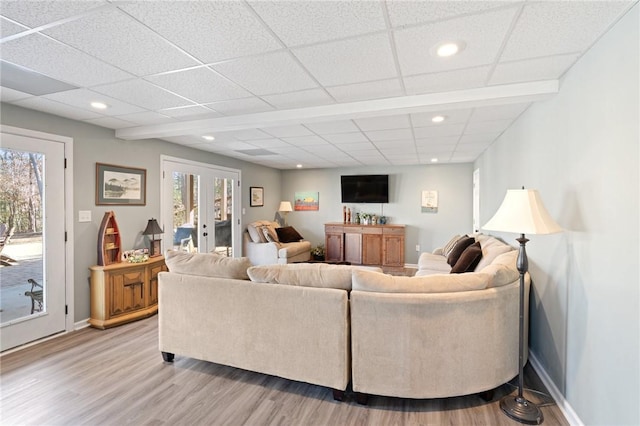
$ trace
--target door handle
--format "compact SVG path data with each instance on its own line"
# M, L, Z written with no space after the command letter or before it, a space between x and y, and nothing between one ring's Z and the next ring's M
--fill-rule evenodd
M208 234L209 233L205 232L203 234L204 237L208 236Z

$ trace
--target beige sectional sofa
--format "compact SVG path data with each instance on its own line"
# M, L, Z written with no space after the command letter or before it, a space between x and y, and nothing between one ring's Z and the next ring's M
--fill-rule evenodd
M415 277L400 277L383 274L381 270L341 265L303 264L250 266L249 259L231 259L209 254L166 253L169 272L159 274L159 319L160 349L168 362L176 354L332 388L336 399L341 399L350 380L360 401L368 394L413 398L447 397L489 391L515 377L518 372L518 314L519 276L515 264L517 251L510 249L492 259L478 271L459 274L439 273ZM528 299L529 281L527 276L525 293Z

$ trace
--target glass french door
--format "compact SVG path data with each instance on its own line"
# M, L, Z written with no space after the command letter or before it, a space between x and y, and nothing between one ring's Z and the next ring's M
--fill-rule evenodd
M12 134L2 133L0 151L0 350L6 350L65 330L65 223L64 143Z
M171 239L163 239L164 249L180 250L190 252L213 252L227 256L238 256L240 244L239 204L234 201L239 198L239 189L240 171L179 159L163 158L162 162L163 174L162 220L165 227L165 235L169 235L167 229L171 230Z

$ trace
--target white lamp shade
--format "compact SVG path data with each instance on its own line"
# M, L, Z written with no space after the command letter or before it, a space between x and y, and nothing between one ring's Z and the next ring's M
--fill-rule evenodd
M278 211L283 212L289 212L293 211L291 203L288 201L281 201Z
M521 234L548 234L561 232L562 228L553 220L544 206L537 190L523 189L508 190L501 205L495 214L482 228L488 230Z

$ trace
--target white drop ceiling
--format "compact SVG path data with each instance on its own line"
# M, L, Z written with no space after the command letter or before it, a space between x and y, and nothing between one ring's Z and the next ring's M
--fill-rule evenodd
M560 78L636 1L199 1L44 1L0 0L0 56L7 69L25 69L77 88L33 96L26 75L18 91L6 77L0 90L1 101L113 129L117 137L130 140L155 138L279 169L344 167L379 165L405 165L472 162L534 102L548 99L561 90ZM443 59L432 54L434 46L445 41L462 41L466 47L456 56ZM109 106L99 111L89 105L97 100ZM435 114L447 117L441 124L430 121ZM216 136L214 141L203 140L203 134Z

